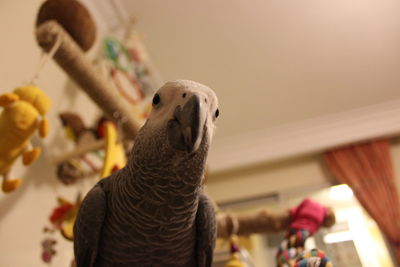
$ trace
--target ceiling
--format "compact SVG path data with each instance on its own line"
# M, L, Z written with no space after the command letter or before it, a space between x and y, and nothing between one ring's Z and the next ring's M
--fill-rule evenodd
M137 29L144 34L147 48L154 65L164 80L192 79L213 87L219 97L221 114L218 126L216 141L246 133L258 132L315 118L321 118L334 114L400 98L400 16L400 2L393 0L346 0L330 1L312 0L300 1L264 0L205 0L201 1L155 0L140 1L136 0L122 0L125 11L137 20Z

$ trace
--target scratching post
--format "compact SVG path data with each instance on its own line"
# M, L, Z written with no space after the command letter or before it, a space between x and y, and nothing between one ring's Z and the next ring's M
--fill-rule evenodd
M38 43L44 51L48 52L58 41L60 44L54 56L54 58L59 65L88 95L107 115L118 120L121 125L124 132L124 137L128 139L134 139L140 127L138 123L133 116L133 112L129 105L122 101L117 93L101 75L97 72L92 64L86 57L79 46L72 39L66 31L55 21L47 21L37 27L36 34Z

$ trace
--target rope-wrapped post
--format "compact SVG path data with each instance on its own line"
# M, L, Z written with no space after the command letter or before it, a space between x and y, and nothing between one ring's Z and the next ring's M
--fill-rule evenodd
M54 55L54 59L58 64L86 93L104 112L107 115L120 121L124 133L124 137L128 139L134 139L140 127L133 115L133 111L128 104L120 100L117 92L110 85L105 78L101 77L92 64L86 57L81 49L65 30L55 21L47 21L40 25L36 31L36 36L38 43L44 51L48 52L59 41L59 46Z
M259 212L254 214L237 216L232 214L219 214L217 217L217 233L218 237L227 238L232 234L243 235L248 235L258 233L267 233L278 232L287 230L290 224L291 220L290 213L273 214L264 209ZM235 228L235 222L237 225Z

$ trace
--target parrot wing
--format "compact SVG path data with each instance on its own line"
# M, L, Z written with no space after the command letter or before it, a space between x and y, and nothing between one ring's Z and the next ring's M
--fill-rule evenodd
M106 194L104 190L104 184L107 179L103 179L94 187L88 192L80 207L74 226L74 249L76 265L78 267L87 267L94 266L98 251L103 223L106 213L107 204L106 199Z
M200 195L197 213L196 216L196 242L197 264L198 267L211 267L213 259L213 252L215 247L216 237L216 224L215 211L212 201L211 201L203 191Z

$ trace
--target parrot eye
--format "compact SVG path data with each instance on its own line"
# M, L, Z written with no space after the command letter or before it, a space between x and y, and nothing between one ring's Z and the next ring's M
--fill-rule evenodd
M156 94L153 99L152 103L154 104L152 105L156 105L160 103L160 98L159 94Z
M219 114L219 110L218 108L215 112L215 118L218 118Z

